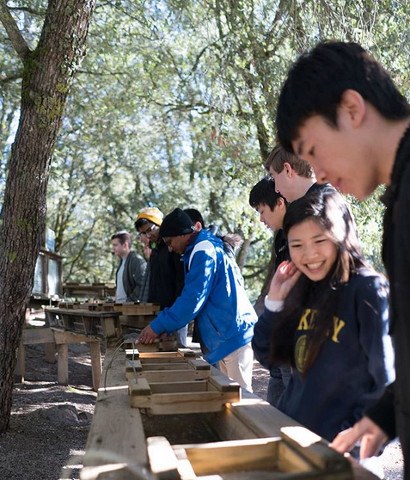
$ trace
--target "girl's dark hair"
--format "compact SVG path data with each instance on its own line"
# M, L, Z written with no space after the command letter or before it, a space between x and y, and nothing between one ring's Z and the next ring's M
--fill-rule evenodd
M349 280L351 274L360 268L368 266L363 256L355 225L349 208L346 202L338 192L332 188L324 188L315 191L291 203L288 208L284 218L284 232L286 237L292 227L299 224L308 219L316 222L327 232L337 248L337 258L333 267L326 278L318 282L313 282L307 276L302 275L287 296L277 325L274 330L272 338L272 357L275 362L289 363L295 367L294 350L294 336L304 310L308 307L315 311L314 320L314 328L308 330L304 364L304 374L311 367L318 355L333 326L333 318L337 313L340 290Z

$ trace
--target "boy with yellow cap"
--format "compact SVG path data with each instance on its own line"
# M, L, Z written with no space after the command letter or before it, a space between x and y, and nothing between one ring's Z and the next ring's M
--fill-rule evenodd
M141 300L159 304L161 310L172 305L178 297L183 288L184 280L184 271L180 256L170 251L159 236L160 227L162 223L164 215L157 207L146 207L139 212L134 223L135 228L141 238L148 239L151 252L148 264ZM186 346L187 342L187 327L183 327L176 332L179 346Z

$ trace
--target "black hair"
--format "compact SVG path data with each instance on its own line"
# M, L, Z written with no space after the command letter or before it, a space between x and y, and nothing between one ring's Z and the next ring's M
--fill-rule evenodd
M302 274L287 296L277 324L272 335L272 356L274 360L289 363L295 367L294 350L294 335L302 314L306 307L314 309L316 313L313 329L308 330L306 356L304 363L304 373L308 370L317 357L331 329L338 307L338 301L341 287L349 281L351 274L364 267L370 268L364 258L352 216L345 200L336 190L326 189L321 189L306 195L290 204L285 215L283 229L286 237L292 227L299 224L308 219L315 221L328 233L337 248L337 258L332 268L326 278L318 282L314 282Z
M203 228L205 227L205 223L201 213L197 209L193 208L186 208L188 209L184 209L184 211L191 219L194 223L199 222Z
M138 232L141 227L148 224L153 223L148 220L149 219L143 218L139 218L141 219L138 219L134 222L134 226L137 231Z
M275 188L275 184L274 180L266 178L262 178L251 190L249 196L249 202L250 206L256 209L258 207L262 204L268 205L272 211L273 211L276 206L279 199L283 198L280 194L276 192Z
M355 90L383 116L387 119L394 120L403 119L410 115L410 107L408 101L398 90L388 72L367 52L357 43L327 41L318 44L312 51L306 52L293 64L283 85L279 98L276 119L277 136L281 144L287 151L292 152L292 142L297 136L298 130L305 120L314 115L321 115L332 126L337 128L337 110L344 92L349 89Z

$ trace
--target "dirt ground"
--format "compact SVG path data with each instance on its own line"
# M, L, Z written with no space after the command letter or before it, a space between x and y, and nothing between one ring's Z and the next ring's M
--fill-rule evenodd
M45 363L43 350L41 346L26 347L26 369L25 382L14 385L13 406L9 432L0 436L0 480L36 480L79 479L79 472L89 429L92 419L96 397L96 393L92 391L91 370L88 345L71 345L69 356L69 386L61 386L57 384L57 364ZM402 461L400 447L397 441L387 447L381 458L386 480L400 480L402 476ZM264 399L269 374L255 361L253 385L254 392Z

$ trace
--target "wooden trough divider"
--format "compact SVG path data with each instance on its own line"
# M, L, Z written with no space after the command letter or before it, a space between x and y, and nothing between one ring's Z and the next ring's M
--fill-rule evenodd
M240 475L241 480L294 480L307 478L321 480L349 480L353 478L351 463L342 455L328 447L321 438L303 427L286 427L281 430L280 437L225 441L205 444L171 445L165 437L147 437L147 448L151 471L156 479L193 480L211 478L215 474L219 479L221 474ZM310 439L307 443L306 438Z
M165 435L159 426L165 423L163 419L142 415L143 411L130 406L128 387L124 373L124 362L125 352L112 348L107 350L103 368L108 370L106 383L99 391L93 420L88 438L83 464L85 470L94 466L110 473L101 474L116 480L131 479L131 472L120 470L130 465L149 469L148 452L153 458L148 478L168 479L197 480L199 472L193 471L199 459L191 464L190 459L202 454L195 449L209 448L204 454L206 464L214 461L210 444L197 443L202 441L190 435L180 442L177 431L171 446L164 437L163 448L154 448L161 445L162 438L155 445L151 435ZM228 447L228 442L243 439L252 445L252 438L270 442L278 438L282 440L278 455L284 465L294 462L293 457L298 458L300 449L302 461L311 465L313 470L304 473L278 472L269 472L268 480L297 480L301 479L328 480L375 480L375 476L352 459L351 464L353 471L352 475L347 459L327 447L327 442L317 441L317 435L301 441L301 436L297 434L297 446L292 443L295 436L292 431L281 427L292 425L298 427L298 423L253 394L243 389L243 402L229 404L220 412L207 414L206 411L197 418L207 418L213 429L218 432L219 441L209 440L216 443L215 447ZM224 478L234 480L262 480L258 473L242 471L226 474L216 473L214 478ZM243 444L234 456L237 463L248 450ZM152 419L155 427L147 437L144 424L149 424ZM226 455L229 450L220 448L221 454ZM184 427L182 414L181 419L181 431ZM187 422L193 421L188 415ZM184 447L188 448L187 454Z
M134 378L129 381L130 402L132 408L146 409L148 413L159 415L210 412L217 412L224 409L226 403L239 402L241 397L239 384L222 375L212 375L211 371L211 375L206 379L190 381L162 382L149 382L145 377Z
M129 380L136 378L144 377L150 382L166 382L189 381L199 380L209 378L211 370L210 364L202 359L189 358L184 362L179 361L173 362L172 360L168 362L155 362L155 359L145 358L134 360L126 359L126 378Z
M126 349L126 376L129 381L130 402L132 407L145 409L152 414L169 414L184 413L213 412L222 410L226 402L235 402L240 400L240 386L223 375L218 373L211 374L211 367L205 360L196 358L196 353L189 349L180 349L176 352L140 352L136 349Z
M126 360L126 378L129 380L133 378L144 377L150 382L163 382L190 381L202 379L209 377L211 367L209 363L202 359L196 358L196 354L193 350L186 348L181 348L174 352L141 352L136 348L128 348L125 350Z

